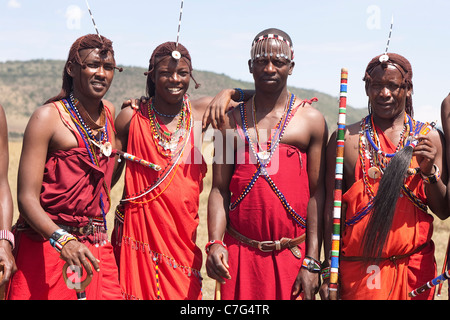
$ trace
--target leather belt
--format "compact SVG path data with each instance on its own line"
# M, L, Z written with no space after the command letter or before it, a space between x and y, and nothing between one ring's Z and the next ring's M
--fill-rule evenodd
M341 255L340 258L341 260L346 261L354 262L359 261L366 261L377 260L384 261L388 260L392 262L395 265L397 265L397 261L411 256L419 252L423 249L429 244L428 243L423 244L412 251L406 254L400 255L394 255L389 257L383 258L376 258L357 256L345 256Z
M298 245L304 242L306 238L306 233L305 233L298 237L293 239L284 237L279 240L267 241L261 241L253 240L241 234L235 229L229 225L227 229L228 234L237 240L247 245L257 249L263 252L267 252L278 251L286 249L290 249L294 256L300 259L301 257L301 253Z
M104 230L104 224L102 220L100 219L104 219L101 217L96 217L92 218L89 218L89 223L86 225L81 227L71 226L61 224L57 224L59 227L72 234L84 236L88 236L95 233L99 228Z

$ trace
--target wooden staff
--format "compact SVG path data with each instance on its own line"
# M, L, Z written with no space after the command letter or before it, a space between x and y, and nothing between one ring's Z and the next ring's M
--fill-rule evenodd
M409 293L409 297L415 297L420 294L432 288L449 279L450 277L450 271L446 271L446 272L431 280L425 284L414 290Z
M218 281L216 281L215 292L215 298L213 299L217 300L221 300L221 283Z
M344 147L346 123L347 86L348 80L348 70L345 68L341 68L341 81L340 90L339 109L338 126L336 138L337 143L336 150L336 159L335 182L334 199L333 222L333 230L331 256L330 281L329 289L331 300L337 300L338 296L338 279L339 265L340 243L341 216L342 206L342 189L344 160Z
M4 300L5 298L5 289L6 285L1 285L0 288L0 300ZM0 264L0 283L3 280L4 276L4 265L2 264Z

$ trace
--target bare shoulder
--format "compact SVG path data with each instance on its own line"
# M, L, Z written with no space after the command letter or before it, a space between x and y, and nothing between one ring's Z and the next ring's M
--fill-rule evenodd
M207 96L205 96L191 101L192 112L193 112L195 120L202 120L203 115L205 112L209 104L212 100L214 98Z
M124 130L128 132L129 124L135 112L133 108L131 106L127 106L120 111L115 120L115 127L117 131L118 135L119 134L123 133Z
M41 124L50 127L55 124L53 123L55 122L50 122L60 118L60 113L63 113L58 111L59 106L53 103L48 103L37 108L33 113L30 118L29 124Z
M112 102L111 102L107 100L103 99L102 101L105 108L107 108L110 114L111 114L114 120L115 117L115 107Z
M299 107L300 109L296 112L301 115L301 117L308 121L319 121L320 123L324 123L325 119L323 115L319 110L309 103L304 103L304 105Z
M300 105L295 115L291 121L295 122L297 128L308 128L307 131L311 133L311 136L321 137L326 135L328 137L328 130L326 121L322 113L317 109L309 103L305 103L304 105Z

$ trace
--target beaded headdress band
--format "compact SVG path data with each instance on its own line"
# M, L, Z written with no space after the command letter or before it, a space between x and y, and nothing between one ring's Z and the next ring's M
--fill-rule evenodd
M284 58L290 61L294 60L294 51L291 43L285 38L279 35L273 34L266 34L268 35L263 35L254 40L252 45L251 52L251 60L253 61L261 57L275 56L278 58ZM275 46L270 46L270 53L269 50L269 40L274 40L278 44L277 46L276 52L273 52Z

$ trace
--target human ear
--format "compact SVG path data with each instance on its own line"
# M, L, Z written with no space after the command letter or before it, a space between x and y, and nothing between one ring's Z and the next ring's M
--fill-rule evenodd
M249 72L252 73L253 73L253 63L251 59L248 60Z
M72 61L68 61L66 67L66 71L69 76L73 77L74 71L74 63Z
M292 75L294 67L295 67L295 62L291 61L293 62L290 62L289 75Z

